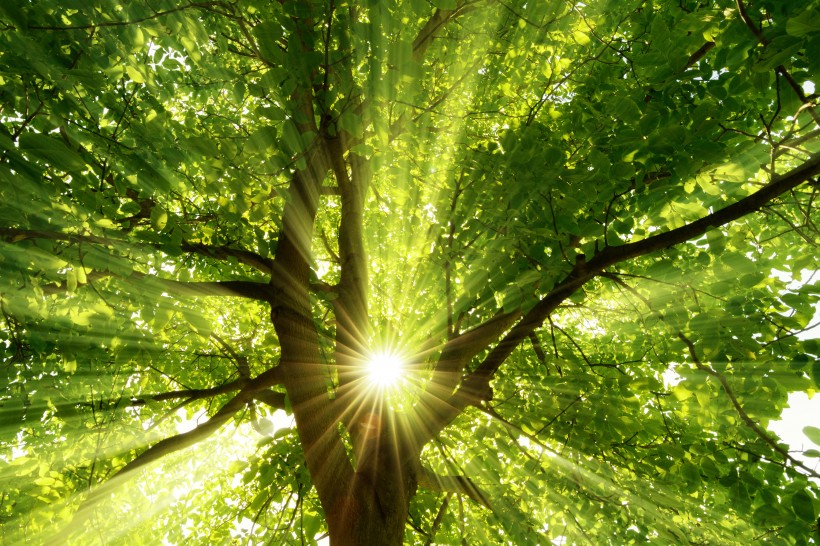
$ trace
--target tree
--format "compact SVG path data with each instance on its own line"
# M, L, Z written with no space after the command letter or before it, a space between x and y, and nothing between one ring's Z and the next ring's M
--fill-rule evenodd
M15 0L0 4L0 141L0 248L1 374L9 386L0 393L0 515L5 542L104 543L312 543L329 534L330 544L818 543L820 502L814 448L799 457L766 429L794 393L820 387L820 344L806 335L820 291L807 275L817 268L820 155L817 82L820 44L820 1L735 0L662 2L474 0L117 2L112 0ZM392 387L372 379L367 363L379 354L403 361L403 374ZM808 426L805 434L820 444L820 430Z

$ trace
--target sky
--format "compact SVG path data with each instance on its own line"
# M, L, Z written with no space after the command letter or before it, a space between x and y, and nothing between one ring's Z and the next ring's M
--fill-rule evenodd
M797 392L789 394L789 406L781 414L782 420L770 422L768 429L775 433L795 451L794 456L806 464L809 468L820 469L820 458L805 458L801 456L801 452L808 449L816 449L820 450L820 446L814 445L801 430L806 426L820 426L820 395L816 395L810 399L805 392Z
M806 392L794 392L789 394L788 407L781 414L781 420L770 422L768 428L775 433L785 442L789 445L796 459L800 460L810 468L820 469L820 459L802 457L801 452L810 449L820 449L820 446L814 445L802 431L804 427L811 426L820 427L820 393L810 398ZM816 326L797 335L801 339L815 339L820 338L820 304L816 304L814 317L810 323ZM803 270L800 281L794 280L789 288L794 288L816 279L818 272ZM784 273L785 277L788 281L788 275Z

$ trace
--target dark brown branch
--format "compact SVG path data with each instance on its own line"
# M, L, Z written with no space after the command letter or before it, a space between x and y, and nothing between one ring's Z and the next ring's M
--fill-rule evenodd
M758 210L777 197L795 188L820 173L820 154L815 154L800 166L783 175L774 177L772 181L756 192L732 204L687 225L632 243L606 248L594 256L586 265L586 271L574 271L573 274L583 276L593 272L597 274L605 268L620 262L670 247L701 236L711 229L725 225Z
M267 302L271 302L273 298L268 284L259 282L238 280L230 281L205 281L201 282L189 281L177 281L137 272L133 273L124 279L131 280L138 280L154 286L175 296L231 296L248 298Z
M786 69L784 65L780 64L776 68L777 73L784 77L791 88L808 111L816 124L820 125L820 117L816 112L812 103L805 94L802 87ZM766 38L761 29L756 26L749 15L745 7L743 0L736 0L736 4L740 17L744 23L756 37L759 43L765 47L769 45L770 41Z
M281 373L277 366L250 380L241 379L222 386L209 389L191 389L154 395L150 398L160 400L187 397L191 399L198 397L202 398L242 388L241 390L205 422L193 429L161 440L144 451L118 471L114 476L91 492L77 511L70 526L78 525L90 517L94 506L106 495L111 493L123 482L123 478L128 474L167 455L191 446L205 439L215 432L249 403L256 399L279 409L285 407L285 395L269 390L272 385L281 383ZM63 534L57 534L45 544L63 544Z
M15 243L27 240L40 239L66 242L75 244L86 243L102 245L112 247L136 247L141 246L128 241L96 236L58 232L0 227L0 239L10 243ZM181 251L193 253L219 260L226 260L232 258L263 273L272 274L272 260L254 252L243 249L237 249L226 245L220 246L207 245L190 241L183 241L180 246ZM159 248L155 245L149 245L153 248Z
M707 41L703 46L690 56L687 62L685 69L689 69L693 66L707 54L710 50L714 48L716 44L712 41Z
M14 228L0 227L0 239L8 243L15 243L27 240L38 239L69 242L74 244L81 243L88 243L112 246L122 244L122 242L113 239L95 236L37 230L31 230Z
M215 333L211 333L210 337L215 340L235 363L240 377L248 379L251 375L247 357L243 355L238 354L228 343Z
M268 284L251 281L207 281L203 282L181 281L166 279L138 272L132 272L129 276L121 277L109 272L94 271L87 274L87 283L78 286L89 285L95 281L110 277L115 277L130 281L137 281L174 296L223 296L242 297L270 303L272 298ZM42 286L43 292L47 294L64 293L68 288L58 284Z
M753 420L749 416L741 406L734 393L725 376L706 365L701 362L692 341L681 332L679 332L678 337L687 347L689 354L697 368L703 371L718 381L743 422L762 440L793 465L802 469L815 478L820 478L820 473L808 467L794 457L785 449L776 442Z
M310 283L310 291L314 293L335 294L339 288L336 286L324 282L318 281Z
M317 381L317 373L324 369L320 348L319 334L312 316L310 289L312 241L319 199L319 189L331 167L324 139L318 139L307 153L306 169L294 172L288 190L289 197L284 207L277 245L271 282L275 303L271 305L271 319L280 341L280 364L275 370L281 369L281 377L291 404L306 462L314 484L330 522L343 508L344 493L355 476L343 444L335 428L339 418L323 381Z
M117 475L133 471L171 453L198 443L213 433L244 407L249 397L242 391L235 396L210 418L192 430L162 440L155 444L139 455L119 471Z
M320 195L325 196L341 196L341 191L338 186L321 186L319 189Z
M416 61L421 59L439 32L448 22L468 10L468 3L461 1L456 8L451 10L441 9L436 9L432 16L428 20L419 32L412 44L413 57Z
M429 533L426 533L428 539L425 546L431 546L440 527L444 516L446 514L449 503L452 497L453 493L451 493L446 495L439 508L431 526Z
M131 398L129 405L134 406L141 406L146 404L148 400L155 401L160 401L175 400L183 398L189 401L211 398L218 395L240 390L247 384L247 380L239 379L219 386L202 389L185 389Z
M185 252L191 252L215 259L220 260L226 260L234 257L238 262L251 267L263 273L270 275L272 272L272 259L260 255L254 252L243 249L237 249L226 245L220 246L207 245L195 242L183 241L180 248Z
M121 483L123 476L136 470L169 454L191 446L203 440L215 432L243 407L247 402L249 398L247 394L240 392L207 421L190 431L166 438L148 448L118 471L113 477L93 490L83 502L75 514L70 526L77 526L91 516L92 508L107 495L113 492ZM50 539L46 544L62 544L61 532Z
M532 346L534 352L539 361L545 364L547 359L546 354L539 339L535 333L531 332L528 336Z
M285 394L268 389L266 390L262 390L255 392L253 396L254 400L264 403L272 408L286 410L286 398Z
M338 289L339 297L336 303L337 315L340 311L346 316L336 316L341 326L345 321L350 321L350 327L366 331L367 313L367 268L363 240L363 210L365 197L370 181L368 177L357 176L355 170L348 174L348 166L345 160L343 147L338 139L327 139L328 154L336 180L341 190L341 216L339 226L338 243L341 271ZM358 336L347 330L354 337L348 340L341 340L350 349L356 349L361 340L353 339Z
M736 0L736 5L738 9L741 19L756 37L761 44L765 46L769 43L759 28L754 24L749 15L742 0Z
M423 424L434 423L454 417L451 400L468 364L474 357L502 335L520 316L520 311L508 313L500 313L476 327L450 339L444 344L434 369L433 377L420 397L420 404L425 408L426 416ZM438 432L431 430L429 436L420 436L421 445ZM422 355L434 351L435 347L423 348Z
M631 243L620 246L609 246L598 252L588 261L578 261L569 274L561 281L523 317L493 349L476 369L466 377L457 391L442 406L442 411L437 412L434 423L430 423L428 440L450 423L467 405L480 403L492 399L492 392L489 385L495 373L517 346L545 321L558 306L590 280L601 274L605 269L618 263L655 252L699 237L714 228L719 227L759 210L778 196L795 188L820 173L820 154L815 154L800 166L774 179L760 190L728 206L689 224Z
M521 315L519 310L508 313L500 313L474 328L456 336L447 341L436 364L433 381L438 387L449 395L457 385L462 372L471 359L486 348L517 320Z
M815 129L805 134L787 141L783 141L775 144L775 148L774 157L776 158L781 156L790 151L795 151L799 152L798 146L802 145L802 144L814 142L820 135L820 129Z

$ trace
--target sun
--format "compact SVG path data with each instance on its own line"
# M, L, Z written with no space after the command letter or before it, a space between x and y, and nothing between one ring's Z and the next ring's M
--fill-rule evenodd
M380 351L372 353L366 363L366 369L368 378L376 387L386 388L396 386L402 378L404 374L404 362L401 356L396 353L388 351Z

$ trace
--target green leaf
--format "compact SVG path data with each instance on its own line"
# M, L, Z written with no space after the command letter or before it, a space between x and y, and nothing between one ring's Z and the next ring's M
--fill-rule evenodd
M820 446L820 428L812 426L807 426L802 429L804 434L816 445Z
M201 335L207 337L213 331L213 325L208 318L194 311L187 311L185 316L192 328Z
M316 514L310 513L312 514L306 514L303 520L303 526L304 532L306 536L312 538L318 533L322 526L322 521L320 517Z
M761 71L771 70L784 63L797 54L802 48L802 43L796 43L782 49L778 49L771 43L767 48L757 64L754 66L754 70Z
M77 288L78 282L76 272L72 269L66 272L66 286L69 293L75 293Z
M37 133L27 132L20 136L19 143L21 149L45 160L58 169L69 172L75 172L85 168L85 162L79 154L67 147L63 141L54 136Z
M279 40L283 37L284 30L278 22L267 21L256 25L253 29L253 33L256 38L260 53L267 60L275 63L280 64L283 58L283 51L279 44Z
M285 145L291 154L299 154L303 149L303 137L296 125L292 120L286 120L283 126L282 136Z
M152 227L158 231L162 231L166 227L168 220L168 213L161 207L157 205L151 209L150 218L151 223Z
M137 84L141 84L145 82L145 77L139 68L129 64L125 66L125 70L131 80Z
M276 144L277 133L275 128L271 126L264 126L257 129L250 137L248 141L249 151L258 153L262 153L271 148Z
M362 138L364 133L364 129L361 116L351 111L345 111L340 115L338 122L339 128L348 132L355 138Z
M613 114L627 124L636 124L642 118L642 112L634 101L629 98L622 98L615 103L615 107Z
M815 522L815 511L813 505L812 497L804 491L798 491L792 495L791 500L792 509L797 516L804 521L811 522Z
M433 0L432 3L434 7L444 10L452 10L456 8L458 4L458 0Z
M4 15L10 19L19 30L27 29L28 23L25 11L19 3L15 2L0 2L0 10Z
M790 368L795 369L800 369L804 367L808 364L809 360L808 355L804 354L797 354L792 360L790 364Z
M789 19L786 24L786 30L790 35L800 37L808 35L820 33L820 11L815 7L810 7L798 15Z

